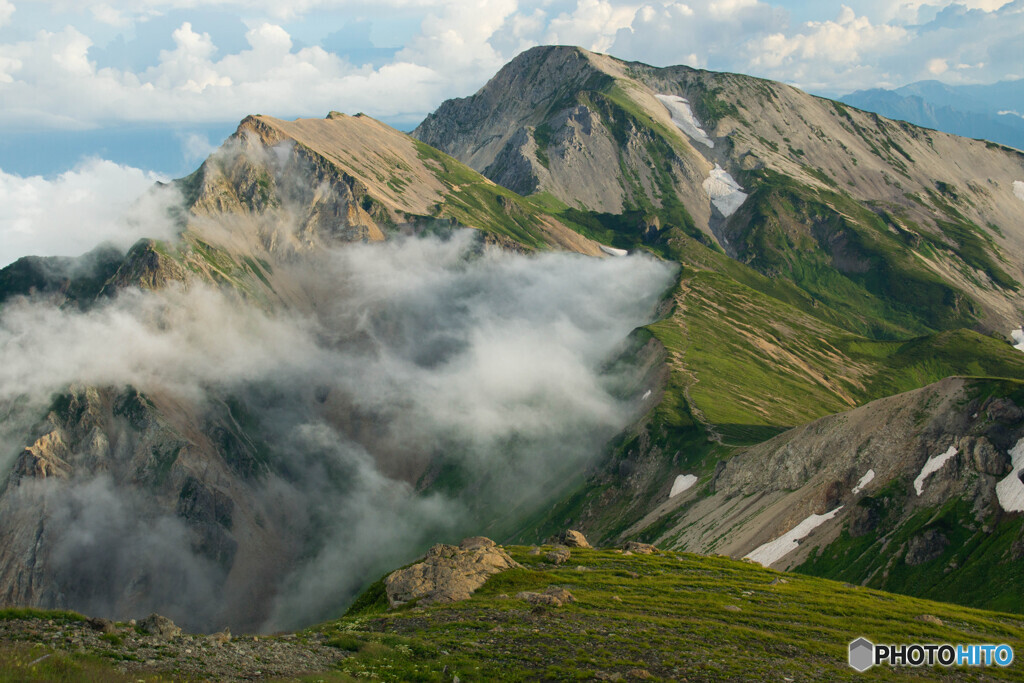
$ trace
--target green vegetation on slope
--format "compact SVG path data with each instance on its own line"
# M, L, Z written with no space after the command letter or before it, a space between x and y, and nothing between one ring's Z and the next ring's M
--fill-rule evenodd
M337 647L354 653L339 665L347 675L392 680L431 681L456 674L461 680L576 680L616 674L658 680L765 680L770 679L889 680L894 671L879 667L859 675L846 665L847 643L861 635L877 643L932 642L1005 642L1019 651L1024 644L1024 618L850 587L819 578L780 573L744 562L672 552L648 556L626 556L617 551L573 549L568 563L553 567L524 547L508 547L509 554L526 567L494 576L469 600L451 604L386 610L382 594L357 604L344 618L315 627L305 635L326 634ZM534 607L514 597L520 591L541 591L551 585L568 589L577 600L560 608ZM941 672L953 680L1022 679L1020 666L1007 669L953 668ZM933 678L939 670L907 668L898 671L904 678ZM926 614L942 621L922 621Z

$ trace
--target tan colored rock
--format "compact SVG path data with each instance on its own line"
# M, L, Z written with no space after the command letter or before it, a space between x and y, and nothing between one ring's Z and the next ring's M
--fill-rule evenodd
M659 550L655 545L633 541L629 541L623 547L624 551L630 552L636 554L641 554L645 555L652 554L659 552Z
M944 625L944 622L939 618L933 615L929 614L924 614L916 617L917 620L922 622L940 626Z
M502 548L489 539L481 537L473 537L464 540L458 547L439 543L431 548L422 561L407 568L395 571L384 580L389 605L393 608L417 599L420 604L444 603L467 599L491 576L506 570L521 567Z
M517 594L516 598L527 602L534 605L547 605L555 607L559 607L577 600L567 589L551 586L542 593L527 591L523 591Z
M545 558L547 561L557 565L563 564L570 559L571 553L569 549L564 547L562 548L556 548L546 554Z
M588 549L592 548L586 538L581 532L574 530L567 530L560 535L560 542L564 545L570 548L584 548Z

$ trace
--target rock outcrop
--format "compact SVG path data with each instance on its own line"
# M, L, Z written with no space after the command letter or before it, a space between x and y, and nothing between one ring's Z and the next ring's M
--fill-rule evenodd
M392 608L414 601L424 605L457 601L467 599L492 575L521 566L491 540L483 537L466 538L457 546L438 544L429 549L422 561L404 569L398 570L387 576L384 581L388 602Z

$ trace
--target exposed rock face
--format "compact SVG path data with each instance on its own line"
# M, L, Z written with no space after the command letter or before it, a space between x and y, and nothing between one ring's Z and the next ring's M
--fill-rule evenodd
M908 566L917 566L935 559L940 556L949 544L948 538L938 530L930 529L919 535L912 537L908 543L908 548L905 560Z
M420 604L451 602L467 599L492 575L521 566L491 540L483 537L473 537L464 540L459 546L440 544L431 547L422 561L407 568L393 572L385 578L385 587L390 607L396 607L417 599Z
M970 397L981 391L972 380L951 378L918 390L875 401L857 409L821 419L750 448L726 462L717 475L713 492L688 491L665 503L659 513L664 515L676 506L692 503L662 538L679 538L677 548L699 552L724 552L739 558L778 538L817 515L827 517L771 566L781 569L794 568L815 555L816 548L827 548L845 526L852 538L891 533L918 518L924 510L937 510L955 499L963 500L971 518L957 523L975 526L977 534L999 508L994 486L1010 469L1007 449L1024 437L1024 425L1016 419L1019 411L1010 398L991 400L984 408ZM912 534L905 550L905 562L916 567L941 555L949 541L939 530L923 528ZM956 451L922 479L920 495L914 485L928 461L951 451ZM635 533L656 519L652 514L625 533ZM883 544L870 552L896 552ZM997 434L1000 445L991 439Z
M254 467L242 447L221 448L217 445L239 441L237 424L229 416L210 408L197 414L183 409L177 401L136 391L77 386L55 399L45 420L35 427L38 435L19 455L0 495L0 603L76 610L121 620L157 609L193 629L224 622L249 631L260 628L270 601L252 599L251 587L265 587L280 579L282 568L299 550L286 543L279 514L255 492Z
M574 48L542 46L521 53L473 96L446 101L412 133L516 192L551 193L569 205L598 212L663 211L671 195L687 208L690 237L717 242L727 253L771 276L791 274L785 260L815 261L856 282L884 253L863 250L864 234L876 235L875 214L889 227L892 250L925 252L936 237L950 248L909 280L922 286L939 277L949 304L943 326L961 326L978 319L1003 333L1019 323L1016 313L1024 297L1011 282L1024 278L1024 204L1012 193L1024 167L1012 150L913 126L814 97L786 85L735 74L718 74L679 66L656 68ZM1005 273L965 254L952 255L958 248L948 229L950 219L963 226L998 225L987 248L993 259L1007 258ZM704 185L716 169L728 175L749 195L737 211L722 215ZM682 131L658 95L686 99L714 148ZM865 208L869 226L825 196L828 192L845 195ZM648 241L665 244L681 234L678 216L665 236L645 227L639 232ZM788 190L775 186L776 178L800 187L800 200L782 209ZM799 250L775 255L765 241L800 244ZM906 287L890 293L908 307L916 304ZM985 168L984 179L974 169Z

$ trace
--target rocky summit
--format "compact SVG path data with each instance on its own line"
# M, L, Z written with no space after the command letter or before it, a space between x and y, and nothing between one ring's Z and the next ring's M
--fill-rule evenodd
M315 674L400 680L538 678L718 680L844 678L847 642L1021 642L1024 581L1024 153L991 141L966 139L883 117L763 79L678 66L659 68L573 47L536 47L517 56L476 93L445 102L408 135L364 115L294 120L252 115L193 174L152 189L177 234L60 260L27 256L0 271L0 468L0 587L3 676L46 678L58 670L225 680ZM941 675L970 680L978 671L952 668ZM1019 679L1019 667L981 673Z

